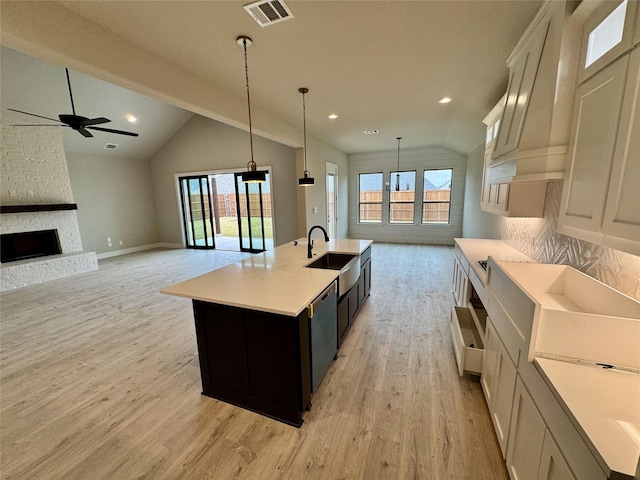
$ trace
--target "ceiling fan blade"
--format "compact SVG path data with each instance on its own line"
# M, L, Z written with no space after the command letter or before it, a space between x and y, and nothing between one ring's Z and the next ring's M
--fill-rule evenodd
M32 126L30 127L39 126L50 126L63 127L67 127L67 125L53 124L37 124L33 123L35 124L13 124L10 126Z
M18 110L9 108L6 109L8 110L20 113L45 119L54 121L59 122L59 120L57 119L52 118L39 115L31 113Z
M76 129L79 133L85 137L93 137L93 135L88 131L84 128L80 128Z
M84 126L96 125L110 122L110 120L104 117L98 117L100 118L88 119L86 120L81 122L81 125Z
M99 127L86 127L89 129L102 131L112 133L131 136L135 137L139 137L137 133L129 132L118 130L110 129Z
M68 68L65 67L65 69L67 80L69 91L72 109L72 112L75 117L76 114L75 109L72 92L71 85L70 81Z

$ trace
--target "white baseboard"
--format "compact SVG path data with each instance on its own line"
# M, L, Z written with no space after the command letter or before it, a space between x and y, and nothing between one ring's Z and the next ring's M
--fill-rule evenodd
M134 247L107 252L97 254L97 259L99 260L113 257L137 252L147 250L158 248L172 248L176 249L185 247L181 244L169 243L155 243L151 244Z

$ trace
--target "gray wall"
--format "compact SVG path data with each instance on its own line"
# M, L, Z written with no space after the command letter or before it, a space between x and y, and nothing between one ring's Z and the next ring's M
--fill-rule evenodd
M348 155L332 146L318 139L307 135L307 164L311 175L315 180L315 186L298 188L298 237L306 236L309 228L316 224L326 227L327 221L326 194L326 162L330 162L338 166L338 219L337 226L338 238L346 238L349 232L348 215L348 194L349 182ZM303 149L296 149L298 177L302 177L304 169ZM318 208L317 213L313 213L314 206Z
M123 158L110 155L91 155L73 152L66 152L67 161L73 194L78 207L78 221L83 245L86 250L94 251L99 254L158 243L158 230L148 161ZM112 238L112 247L108 246L106 237Z
M503 220L502 216L483 212L480 207L482 182L484 163L484 150L485 146L482 142L468 156L466 173L463 218L462 236L466 238L479 238L500 239L501 235Z
M224 170L244 169L250 159L249 134L244 131L195 114L186 124L149 159L153 192L158 219L159 241L163 243L182 244L183 240L181 232L179 208L176 191L175 174ZM254 157L258 166L270 166L272 174L272 193L274 204L275 237L278 245L297 239L298 222L297 215L297 186L295 149L254 135Z
M455 238L461 236L467 157L444 147L427 147L400 151L400 170L416 170L416 202L421 201L422 171L428 169L453 168L454 172L450 217L450 225L422 225L420 217L416 215L415 225L363 224L358 223L359 173L383 172L383 182L389 181L389 172L397 169L397 150L373 153L349 155L349 236L353 238L362 238L385 242L452 245Z

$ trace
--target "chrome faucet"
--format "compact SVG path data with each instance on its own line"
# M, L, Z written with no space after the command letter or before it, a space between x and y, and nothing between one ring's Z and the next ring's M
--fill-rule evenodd
M325 242L329 242L329 237L326 231L323 227L319 225L314 225L316 226L311 227L308 233L308 258L312 258L313 241L311 239L311 235L314 229L319 228L317 229L321 229L324 234L324 236Z

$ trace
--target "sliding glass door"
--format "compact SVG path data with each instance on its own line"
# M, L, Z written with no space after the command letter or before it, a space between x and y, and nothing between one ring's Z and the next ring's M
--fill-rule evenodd
M181 200L183 212L183 224L187 248L192 248L211 249L215 248L215 235L213 225L213 205L211 192L208 175L196 176L180 177L179 181Z
M270 180L268 172L265 183L242 183L241 173L235 173L235 181L237 212L240 246L240 251L258 253L272 247L272 233L270 191Z

